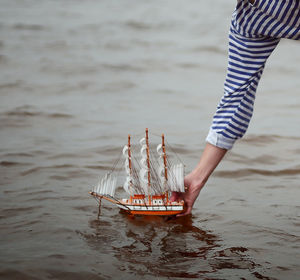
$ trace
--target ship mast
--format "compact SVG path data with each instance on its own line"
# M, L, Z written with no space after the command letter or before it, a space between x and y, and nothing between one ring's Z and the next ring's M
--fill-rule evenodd
M150 196L150 184L151 186L150 179L150 163L149 148L148 132L148 128L146 128L146 142L147 150L146 148L147 155L147 159L148 175L148 195L149 203L151 203Z
M131 151L130 147L131 148L130 140L131 138L129 133L128 136L128 160L129 172L130 176L129 174L130 178L132 174L132 170L131 155ZM132 203L132 197L130 194L130 203ZM131 187L131 183L132 183L130 180L129 187Z
M164 134L162 134L162 148L163 154L164 170L165 180L168 181L167 163L166 154L165 147L165 143ZM168 202L168 192L166 188L166 199Z
M131 153L130 146L131 148L130 141L130 134L128 134L128 160L129 164L130 174L132 174L131 161Z

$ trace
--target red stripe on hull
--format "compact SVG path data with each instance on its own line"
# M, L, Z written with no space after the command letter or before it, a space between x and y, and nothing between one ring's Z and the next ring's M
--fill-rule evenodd
M123 211L130 213L128 214L137 215L144 215L161 216L165 216L176 215L182 213L183 211L174 210L166 211L146 211L140 210L142 211L134 210L125 210Z

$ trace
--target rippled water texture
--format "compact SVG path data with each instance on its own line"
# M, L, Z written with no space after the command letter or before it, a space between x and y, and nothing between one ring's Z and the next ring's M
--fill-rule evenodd
M104 203L101 218L97 221L97 203L87 194L99 177L112 167L130 133L135 144L147 126L152 133L149 140L156 145L159 139L152 134L165 133L168 141L186 165L187 173L196 164L204 146L204 140L217 104L222 95L222 88L227 60L226 56L228 25L236 1L182 1L178 0L160 1L93 1L65 0L59 1L1 0L0 21L0 203L0 279L271 279L299 279L300 173L300 99L299 42L283 40L270 58L258 90L254 116L247 135L226 157L202 191L191 217L167 220L160 218L129 218L108 203ZM116 192L121 198L125 193L120 187Z

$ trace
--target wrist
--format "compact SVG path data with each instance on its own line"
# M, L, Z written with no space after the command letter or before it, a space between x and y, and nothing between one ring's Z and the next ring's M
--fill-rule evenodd
M198 185L201 189L204 186L207 181L209 177L209 173L205 172L201 167L196 167L192 172L194 180L197 184L197 187Z
M185 185L192 186L200 191L204 186L207 180L208 180L208 176L205 176L203 172L199 169L195 168L192 172L185 177Z

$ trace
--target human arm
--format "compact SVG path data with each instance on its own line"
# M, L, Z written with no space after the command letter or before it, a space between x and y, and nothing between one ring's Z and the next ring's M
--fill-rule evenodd
M185 193L172 193L172 200L184 199L187 207L184 215L190 214L194 203L207 180L227 151L232 148L236 140L244 136L252 116L256 91L258 85L264 69L266 61L280 41L276 36L272 38L267 33L266 26L263 26L261 19L267 16L253 6L254 1L239 1L232 20L229 35L229 48L227 72L224 85L224 93L215 113L212 124L207 137L207 144L199 162L195 169L185 177L185 185L187 188Z

